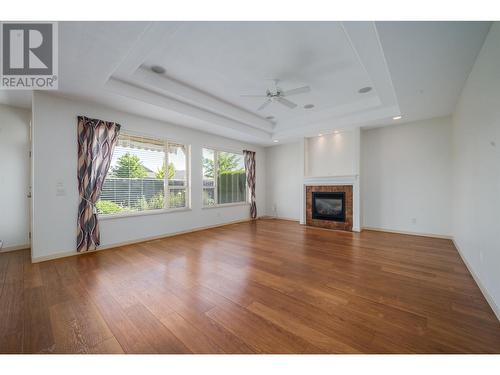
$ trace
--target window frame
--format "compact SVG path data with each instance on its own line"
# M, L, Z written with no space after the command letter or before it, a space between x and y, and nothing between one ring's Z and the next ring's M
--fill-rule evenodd
M102 220L140 216L161 214L186 211L191 211L191 145L186 143L181 142L166 138L127 131L122 130L119 136L140 137L147 139L158 141L163 143L165 168L164 187L164 208L136 211L122 212L110 214L98 214L99 219ZM169 157L168 155L169 145L178 145L184 147L186 160L185 201L186 203L184 207L168 207L169 204L170 190L168 175L168 167Z
M244 200L236 202L225 203L215 203L214 205L205 205L203 199L203 177L204 179L203 170L203 150L205 149L210 150L214 152L214 198L215 202L219 201L218 200L218 187L217 183L218 165L219 153L222 152L236 154L242 156L244 161L244 156L243 151L238 150L215 147L206 145L201 145L202 157L202 191L201 193L202 209L208 209L225 207L238 206L249 206L249 198L248 185L245 177L245 187L244 191L245 195ZM245 172L246 176L246 167L244 165Z

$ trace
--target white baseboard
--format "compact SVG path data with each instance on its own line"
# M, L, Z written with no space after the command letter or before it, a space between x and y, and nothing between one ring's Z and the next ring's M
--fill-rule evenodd
M91 253L99 251L106 250L128 245L156 240L189 233L200 231L208 229L226 226L239 223L251 221L253 219L241 219L225 223L193 228L188 230L169 233L156 236L146 237L134 240L117 243L103 246L99 247L98 249L85 252L76 252L76 250L61 252L58 253L40 257L32 258L32 263L37 263L61 258L80 255Z
M480 290L496 316L500 323L500 309L491 296L486 288L481 281L464 255L460 247L453 237L452 241L460 256L467 268L469 272L472 276Z
M362 229L363 230L377 231L384 232L399 234L410 235L436 238L453 240L453 236L430 233L415 232L407 231L402 231L394 230L378 227L369 227L363 226Z
M264 219L275 219L288 221L299 222L299 220L295 218L283 217L272 216L268 215L265 215L259 218Z
M4 247L0 249L0 253L4 253L14 251L28 249L30 249L30 244L22 244L24 245L20 245L14 246Z

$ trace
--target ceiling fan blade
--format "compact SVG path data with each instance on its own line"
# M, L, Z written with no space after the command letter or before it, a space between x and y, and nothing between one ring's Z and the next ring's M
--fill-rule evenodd
M296 107L298 105L282 97L277 97L276 100L280 103L292 109Z
M267 99L257 110L259 111L263 109L268 106L271 102L271 99Z
M309 86L305 86L303 87L297 88L286 91L282 94L285 96L289 96L304 93L310 92L311 90Z
M246 97L261 98L265 98L268 96L266 95L254 95L250 94L248 95L240 95L240 97Z

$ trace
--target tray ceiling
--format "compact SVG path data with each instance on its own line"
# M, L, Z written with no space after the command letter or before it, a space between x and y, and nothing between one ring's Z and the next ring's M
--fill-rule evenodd
M450 112L489 28L489 23L461 22L426 23L416 22L384 23L364 22L61 22L59 26L60 44L59 94L97 102L121 110L258 144L272 144L273 139L284 141L350 127L379 125L390 123L392 117L401 113L405 120L424 118L429 114ZM293 110L274 102L262 111L256 110L265 99L242 97L241 94L263 94L274 85L271 79L280 79L279 88L286 90L308 85L312 91L290 97L298 106ZM445 88L441 100L442 112L432 106L438 99L440 87ZM165 74L156 74L150 69L153 64L165 68ZM372 87L371 91L363 94L358 91L361 87ZM304 109L306 104L314 104L314 109Z

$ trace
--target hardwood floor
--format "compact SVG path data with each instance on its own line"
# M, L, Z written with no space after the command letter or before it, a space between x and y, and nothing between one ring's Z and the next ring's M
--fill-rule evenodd
M451 241L447 240L367 231L360 233L335 232L304 227L292 222L277 220L259 220L252 223L242 223L99 252L31 265L28 250L0 254L0 352L5 353L459 353L500 353L500 325L465 267Z

